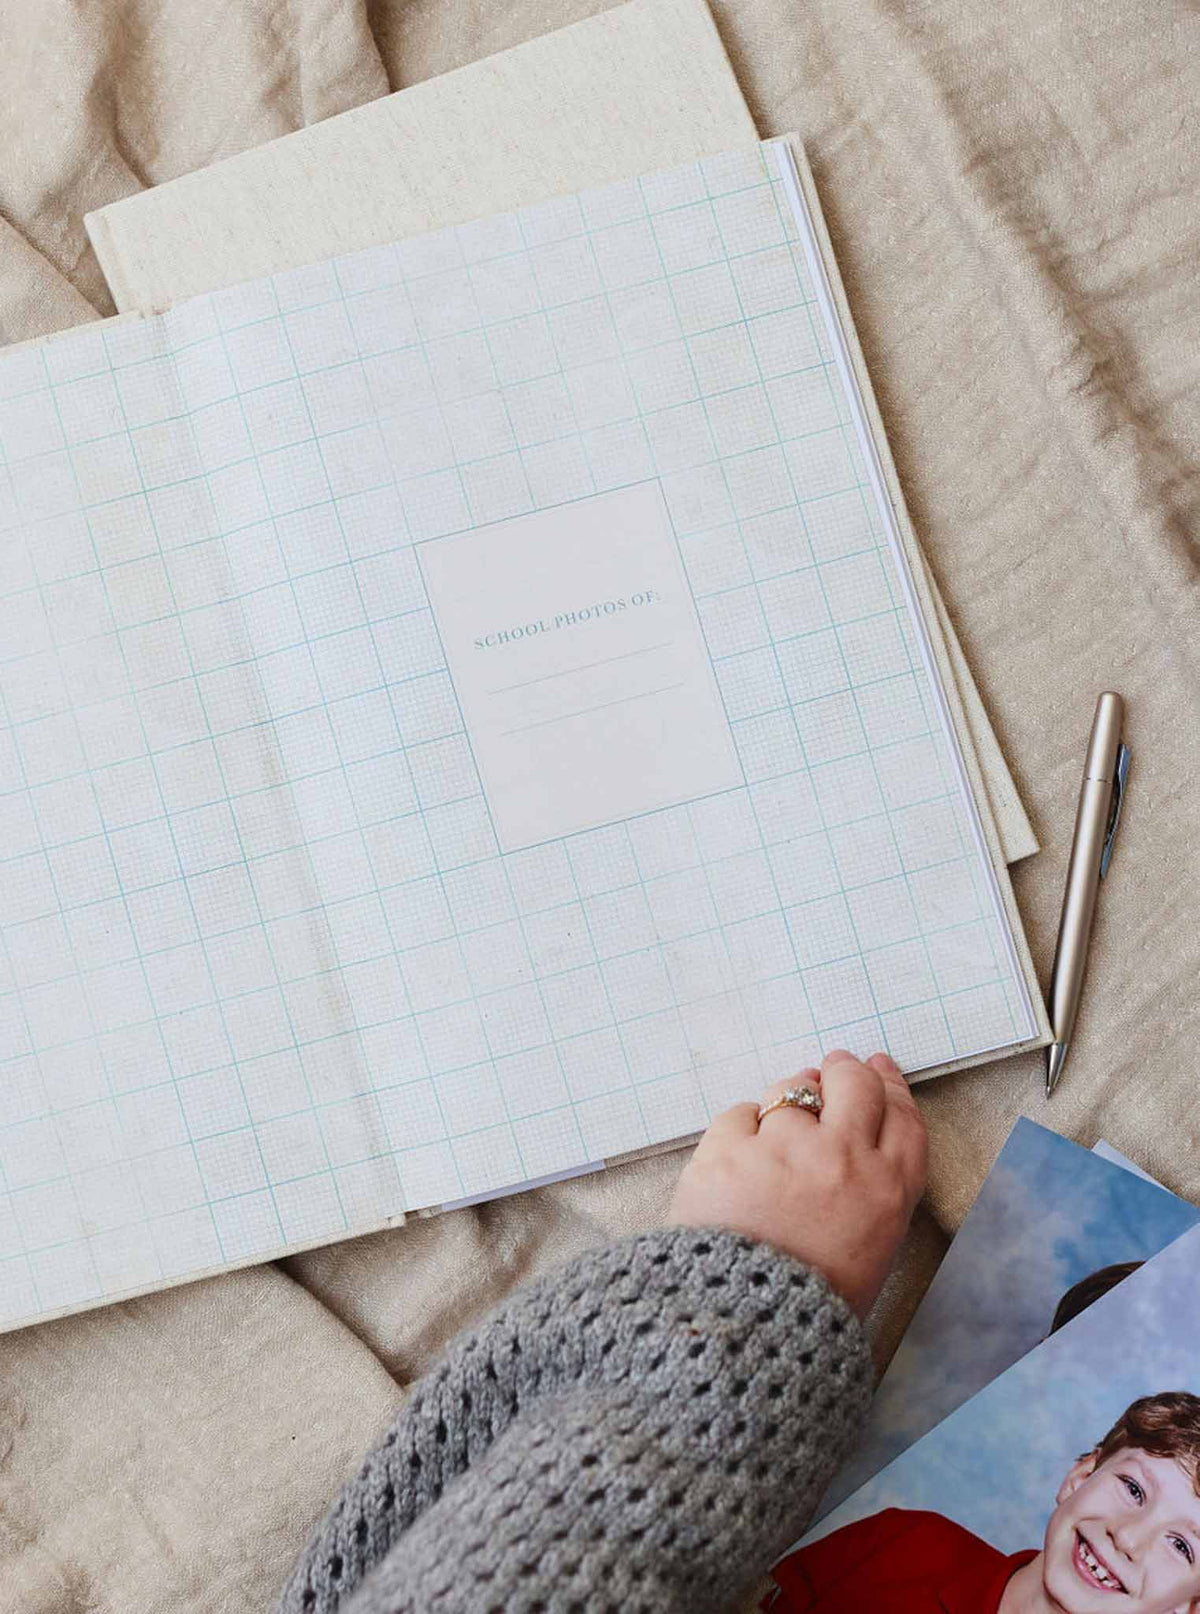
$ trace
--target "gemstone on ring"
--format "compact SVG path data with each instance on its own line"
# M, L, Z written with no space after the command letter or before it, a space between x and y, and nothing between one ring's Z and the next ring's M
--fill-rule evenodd
M814 1087L806 1085L801 1087L789 1087L767 1105L759 1107L758 1119L760 1123L765 1116L778 1109L788 1107L807 1110L818 1118L824 1108L824 1099L820 1092Z

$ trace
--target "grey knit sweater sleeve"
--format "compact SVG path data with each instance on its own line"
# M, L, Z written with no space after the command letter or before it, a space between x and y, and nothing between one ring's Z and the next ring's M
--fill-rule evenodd
M586 1255L552 1276L515 1293L489 1321L457 1339L341 1494L303 1554L279 1603L280 1614L698 1614L723 1610L795 1539L863 1420L872 1385L870 1360L861 1326L821 1277L776 1251L732 1233L671 1229L634 1237Z

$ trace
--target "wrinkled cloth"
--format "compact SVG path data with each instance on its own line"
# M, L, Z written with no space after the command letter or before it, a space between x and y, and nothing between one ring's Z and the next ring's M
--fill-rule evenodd
M1087 725L1099 689L1125 693L1134 758L1117 853L1101 900L1084 1005L1063 1083L1047 1111L1037 1058L1011 1059L918 1089L932 1137L931 1193L871 1328L883 1361L1015 1118L1025 1112L1090 1145L1101 1134L1189 1198L1200 1196L1196 1054L1200 1016L1199 613L1200 195L1200 14L1193 0L1098 0L1087 8L985 0L715 0L717 22L763 136L797 129L806 144L910 509L1045 850L1014 872L1018 898L1043 979L1050 966ZM0 1588L20 1614L240 1614L270 1606L304 1538L434 1353L517 1283L592 1244L660 1222L683 1158L672 1154L0 1339ZM81 216L111 200L600 9L604 0L227 0L212 8L175 0L8 0L0 23L0 340L18 341L111 311Z

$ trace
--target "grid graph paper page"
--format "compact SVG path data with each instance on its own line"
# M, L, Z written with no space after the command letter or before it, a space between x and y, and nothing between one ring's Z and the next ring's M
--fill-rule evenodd
M0 358L0 1320L11 1323L371 1227L402 1211L492 1191L702 1128L712 1113L837 1045L888 1047L909 1070L1021 1040L1034 1029L1000 905L977 839L776 164L768 151L710 161L209 295L153 320L90 330Z

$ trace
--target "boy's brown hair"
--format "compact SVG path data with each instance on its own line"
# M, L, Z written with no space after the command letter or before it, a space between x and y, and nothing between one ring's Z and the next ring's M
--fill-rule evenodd
M1056 1309L1049 1332L1053 1334L1142 1266L1142 1261L1136 1260L1107 1266L1087 1275L1069 1288L1061 1298Z
M1185 1391L1162 1393L1138 1399L1127 1408L1095 1449L1095 1462L1097 1467L1121 1450L1136 1449L1154 1456L1172 1458L1191 1478L1196 1492L1200 1496L1200 1397Z

